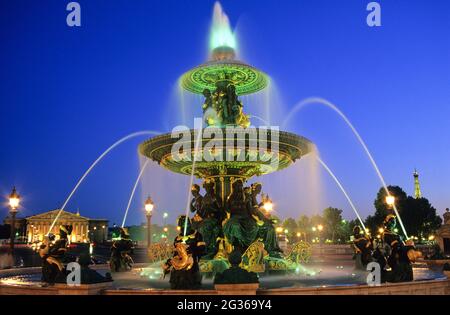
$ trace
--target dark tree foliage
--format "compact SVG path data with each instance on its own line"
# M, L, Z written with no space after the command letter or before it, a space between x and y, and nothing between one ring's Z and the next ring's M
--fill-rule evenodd
M395 204L409 236L425 237L432 233L440 227L442 222L441 218L437 215L436 210L426 198L422 198L416 199L406 194L399 186L388 186L388 189L391 195L395 196ZM395 214L394 210L387 205L385 200L386 194L385 189L381 187L374 202L375 210L375 214L367 216L365 223L367 228L372 232L378 231L376 230L383 225L384 218L389 214Z

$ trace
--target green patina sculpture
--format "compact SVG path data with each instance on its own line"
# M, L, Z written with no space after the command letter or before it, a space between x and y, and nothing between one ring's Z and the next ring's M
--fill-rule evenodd
M269 256L281 258L282 254L282 251L278 244L278 242L274 224L275 224L269 211L265 211L264 206L264 201L258 202L257 198L259 194L261 194L262 189L262 185L259 183L255 183L251 185L250 190L253 212L257 219L258 227L258 239L261 239L264 244L265 249L269 254Z
M243 181L239 179L232 184L233 190L227 199L226 206L226 210L229 214L229 217L226 221L223 227L223 231L225 236L228 241L234 248L244 252L247 247L256 240L258 233L258 227L256 222L252 215L252 209L251 200L248 200L244 193Z
M226 270L221 273L217 273L214 279L214 284L236 284L255 283L259 283L258 275L254 272L250 272L240 267L242 259L242 253L236 250L229 254L228 260L232 267Z

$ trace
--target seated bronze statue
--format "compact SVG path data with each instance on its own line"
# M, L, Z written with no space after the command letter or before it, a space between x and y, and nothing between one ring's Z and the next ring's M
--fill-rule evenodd
M179 216L177 223L180 232L174 241L174 252L172 257L163 264L164 275L170 273L170 283L171 289L200 289L202 277L200 271L199 264L199 260L203 254L205 249L205 243L200 233L193 229L189 218L185 216Z
M51 232L46 238L40 248L39 254L42 259L42 281L49 284L53 284L56 282L65 282L66 276L65 259L66 257L67 247L69 243L69 237L72 231L72 225L60 225L59 238L56 242L55 237Z
M245 196L243 184L242 180L238 179L232 185L233 190L227 199L226 206L225 207L229 214L229 219L227 219L223 227L223 232L229 244L239 251L244 252L247 247L256 240L258 233L258 227L255 218L251 215L253 214L251 201Z

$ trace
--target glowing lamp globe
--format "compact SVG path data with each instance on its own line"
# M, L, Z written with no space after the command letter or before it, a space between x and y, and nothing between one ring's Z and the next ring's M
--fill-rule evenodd
M13 189L10 195L9 196L9 204L12 211L16 211L19 206L20 202L20 197L18 193L17 192L15 187L13 187Z
M387 205L392 206L395 204L395 197L391 195L387 195L389 196L386 196L386 201Z
M151 198L149 197L148 197L145 203L145 209L146 213L150 215L152 212L154 208L154 204Z

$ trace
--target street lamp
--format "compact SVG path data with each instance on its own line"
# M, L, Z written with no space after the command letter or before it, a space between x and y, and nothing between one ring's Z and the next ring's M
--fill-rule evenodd
M154 208L154 204L152 199L151 198L149 196L145 202L145 207L147 222L147 246L150 247L151 243L151 222L152 212Z
M19 205L20 205L20 196L17 192L15 187L13 187L13 189L10 195L9 196L9 201L11 220L11 228L10 241L10 245L11 253L14 249L15 231L15 220Z
M395 203L395 197L389 194L389 195L386 196L386 204L390 207L392 208Z
M268 195L264 198L263 205L263 209L265 210L266 214L268 214L273 211L273 204L271 200Z

